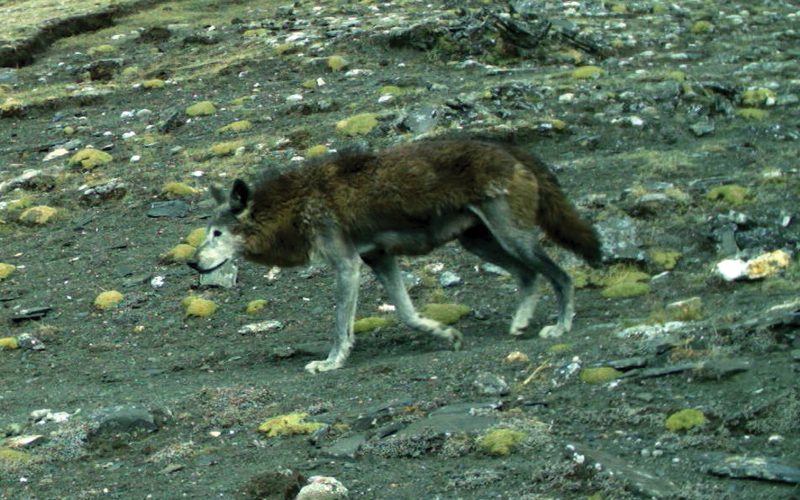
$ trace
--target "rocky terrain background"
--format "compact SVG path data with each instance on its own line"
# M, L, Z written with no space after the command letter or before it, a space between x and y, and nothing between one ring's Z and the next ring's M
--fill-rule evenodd
M343 498L798 498L800 451L798 204L800 6L790 1L371 2L103 1L3 0L0 4L0 465L1 498ZM302 160L345 148L371 148L451 134L483 134L517 142L545 158L583 214L595 223L604 241L606 261L596 270L545 243L577 281L577 313L574 331L561 339L511 338L506 334L516 288L508 276L452 245L403 263L412 296L425 314L452 322L465 333L466 349L456 352L397 323L373 275L363 277L356 348L347 368L317 376L302 367L328 350L333 322L332 273L325 268L271 269L238 262L238 280L203 285L183 262L197 245L211 209L207 187L299 165ZM553 292L544 284L534 332L554 317Z

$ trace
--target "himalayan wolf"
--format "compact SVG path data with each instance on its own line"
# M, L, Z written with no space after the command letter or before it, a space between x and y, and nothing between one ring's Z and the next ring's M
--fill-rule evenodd
M519 335L528 328L536 304L535 281L540 272L552 284L558 303L558 321L541 329L540 337L557 337L571 329L574 312L574 292L570 277L538 246L537 225L554 242L595 264L602 256L596 231L579 214L563 193L554 175L540 159L516 146L478 140L423 140L374 153L357 152L328 155L306 166L264 178L251 189L244 181L236 179L229 193L211 188L219 208L209 224L205 240L198 248L189 265L201 273L212 272L236 256L270 266L301 266L319 258L335 271L335 329L333 347L326 359L308 363L305 369L313 373L342 368L354 344L353 326L356 309L361 261L373 270L401 319L409 327L441 337L458 350L462 335L458 330L417 314L406 289L396 259L397 255L421 255L455 239L468 251L509 271L518 282L520 301L511 321L510 334Z

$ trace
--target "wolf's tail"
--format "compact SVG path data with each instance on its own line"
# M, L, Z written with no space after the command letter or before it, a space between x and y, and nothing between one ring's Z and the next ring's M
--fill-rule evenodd
M552 240L559 245L574 252L582 257L592 265L599 264L602 256L601 246L597 233L590 223L581 218L573 204L567 199L560 186L557 179L544 162L533 155L519 148L513 147L514 156L536 175L539 189L539 203L536 217L538 223Z

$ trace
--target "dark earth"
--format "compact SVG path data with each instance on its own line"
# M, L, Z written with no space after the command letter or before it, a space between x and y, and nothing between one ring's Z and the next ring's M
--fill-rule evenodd
M0 234L0 356L0 498L292 498L310 475L333 476L356 498L689 498L800 498L800 368L798 235L800 108L800 6L791 1L479 2L257 2L196 0L99 3L75 13L44 0L0 1L0 13L8 22L0 37ZM516 142L546 159L583 215L597 225L606 246L606 262L596 271L545 241L544 245L577 280L575 329L560 339L538 339L536 332L555 318L555 300L546 282L530 334L517 339L506 334L516 302L514 281L452 244L423 257L402 260L416 304L459 303L471 308L455 325L466 337L461 351L391 321L357 334L356 348L344 369L313 375L302 370L307 362L326 356L334 322L333 273L322 266L277 270L238 261L238 281L232 288L200 286L198 275L169 252L212 213L207 187L291 167L322 149L373 148L451 134L481 134ZM760 276L727 281L715 266L725 258L753 259L776 250L789 257ZM393 318L378 282L363 272L358 318ZM258 427L275 416L307 413L295 434L271 436ZM188 316L182 300L191 295L214 301L218 309L208 317ZM110 162L86 166L70 159L88 146L111 154ZM116 306L100 310L94 299L112 289L124 296ZM209 115L189 116L188 106L210 100L217 108ZM696 410L680 429L667 418L682 410ZM243 326L270 320L270 330L240 333ZM608 380L590 380L594 367L607 367ZM340 121L366 113L359 130ZM249 302L264 299L265 307L248 315ZM218 129L244 119L251 123L229 131Z

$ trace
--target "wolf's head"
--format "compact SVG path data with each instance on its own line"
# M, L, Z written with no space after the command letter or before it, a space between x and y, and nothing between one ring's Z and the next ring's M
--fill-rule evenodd
M250 190L244 181L236 179L229 194L214 185L211 189L211 193L217 204L216 212L207 226L205 239L197 249L188 263L189 266L201 273L208 273L217 269L240 253L242 246L242 237L236 233L235 228L240 224L239 219L247 209L251 196Z

